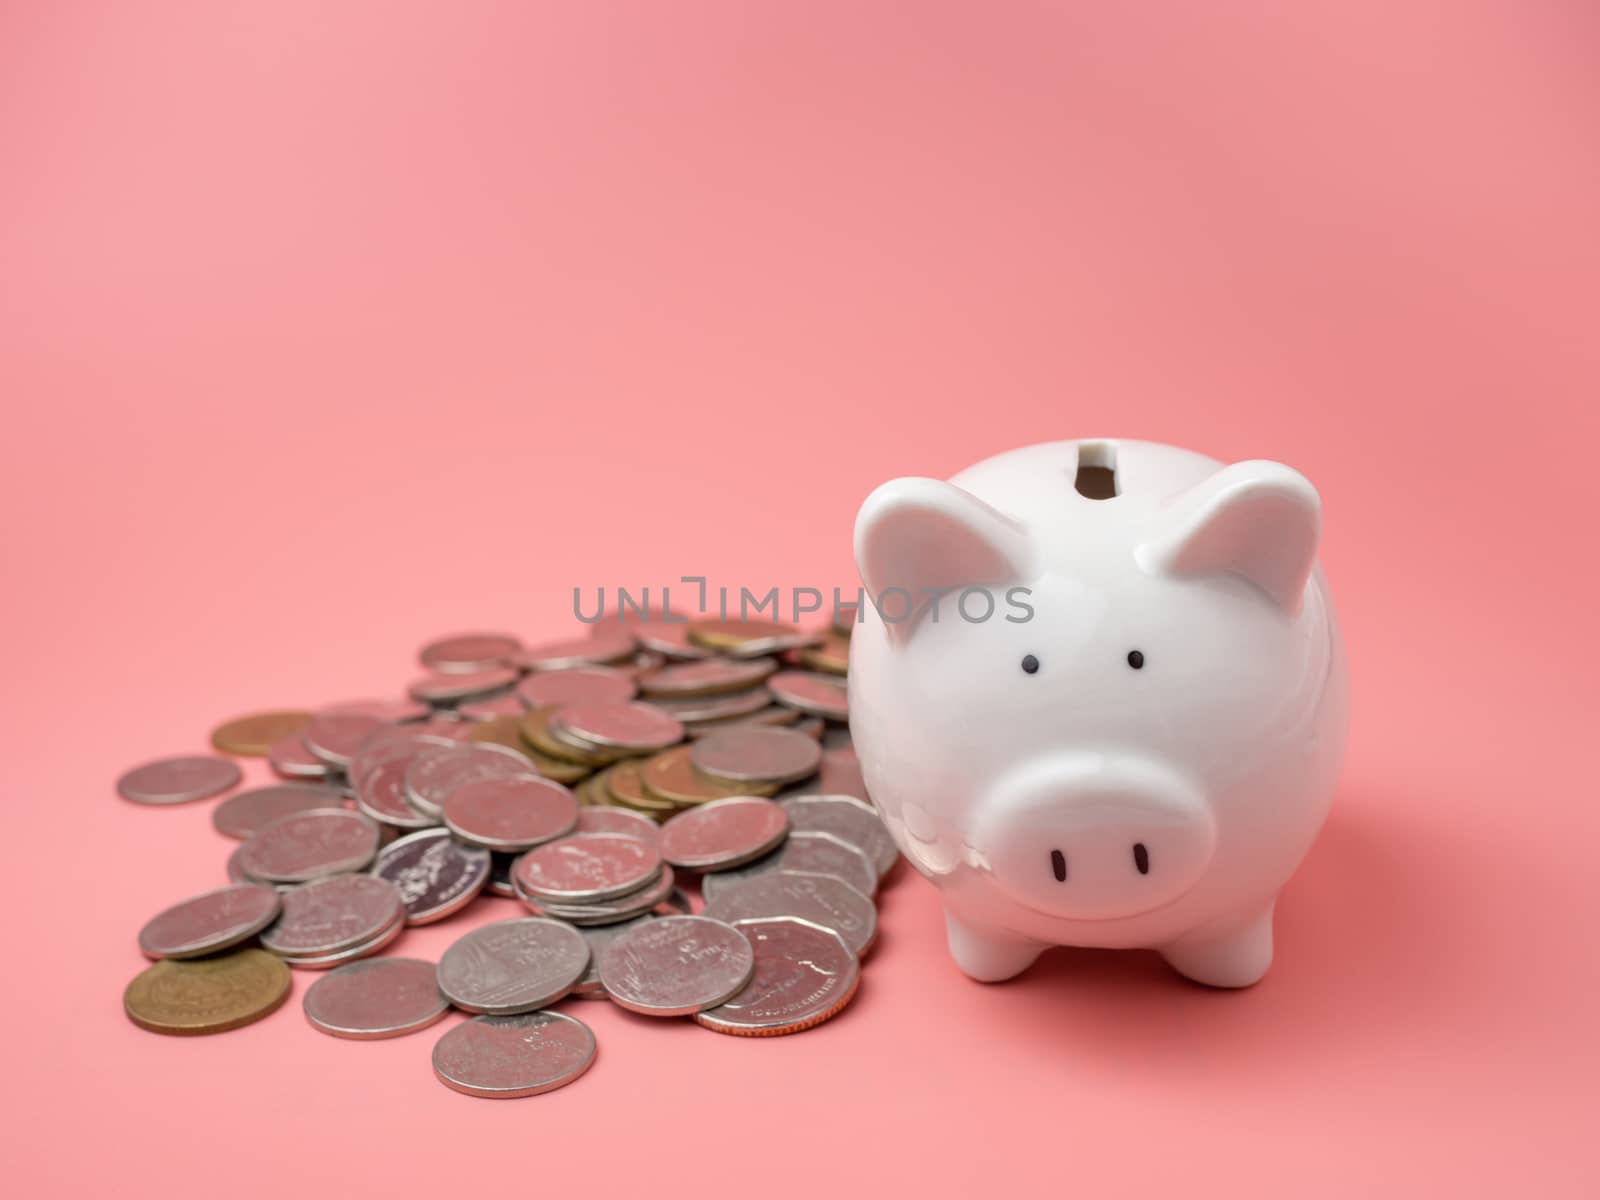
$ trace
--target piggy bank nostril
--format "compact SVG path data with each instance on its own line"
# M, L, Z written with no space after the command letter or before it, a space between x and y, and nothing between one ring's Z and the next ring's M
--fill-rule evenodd
M1149 853L1144 843L1136 843L1133 847L1133 855L1136 868L1141 875L1149 874Z
M1067 866L1064 854L1058 849L1052 849L1050 856L1052 869L1055 879L1059 882L1065 882L1067 875Z

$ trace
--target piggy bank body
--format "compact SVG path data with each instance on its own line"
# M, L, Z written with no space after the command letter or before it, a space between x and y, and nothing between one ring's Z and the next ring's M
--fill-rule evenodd
M971 977L993 981L1019 974L1049 945L1157 949L1183 976L1218 987L1254 984L1271 965L1273 904L1322 827L1337 781L1347 726L1347 682L1340 631L1316 555L1322 507L1313 486L1290 468L1271 462L1222 463L1185 450L1141 441L1100 439L1035 445L989 458L949 480L897 479L866 500L856 523L856 557L869 599L851 638L849 685L852 732L868 789L908 860L942 890L951 955Z

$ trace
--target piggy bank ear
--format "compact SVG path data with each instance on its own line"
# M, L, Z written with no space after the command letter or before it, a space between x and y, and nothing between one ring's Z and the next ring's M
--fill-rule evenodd
M880 612L893 642L903 643L931 603L935 590L998 585L1031 576L1032 556L1026 528L959 487L935 479L910 477L888 481L868 496L857 517L854 533L855 558L865 589Z
M1267 461L1249 461L1228 466L1171 500L1160 518L1160 531L1137 547L1137 559L1146 569L1176 576L1232 573L1247 579L1291 615L1298 612L1315 559L1321 528L1321 500L1309 480L1285 465Z

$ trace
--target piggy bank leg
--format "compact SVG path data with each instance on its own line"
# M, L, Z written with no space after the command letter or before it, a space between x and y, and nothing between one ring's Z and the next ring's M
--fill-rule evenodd
M1273 955L1272 926L1273 907L1269 904L1265 911L1225 935L1176 942L1161 948L1161 953L1169 965L1190 980L1214 987L1237 988L1249 986L1259 981L1270 967Z
M988 931L978 931L965 924L947 910L946 915L948 945L951 955L962 971L974 979L984 982L997 982L1012 978L1030 967L1045 948L1042 944Z

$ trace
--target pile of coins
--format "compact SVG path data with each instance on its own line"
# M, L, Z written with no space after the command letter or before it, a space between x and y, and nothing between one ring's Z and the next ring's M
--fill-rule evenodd
M186 900L153 917L138 934L141 951L156 962L127 987L125 1012L140 1027L169 1034L219 1033L267 1016L289 995L289 967L327 970L303 997L312 1027L341 1038L388 1038L424 1029L455 1008L474 1015L439 1038L432 1057L436 1078L462 1093L496 1098L537 1094L572 1082L594 1061L596 1039L583 1021L549 1007L569 998L607 999L638 1014L691 1019L714 1032L757 1037L799 1032L828 1020L850 1003L877 932L876 889L897 863L897 850L866 795L848 732L846 673L850 613L822 632L764 621L654 619L595 627L583 638L530 648L508 634L461 634L428 642L419 654L427 673L400 699L239 717L213 731L212 745L231 756L262 756L285 782L233 793L212 812L217 831L240 842L226 864L231 885ZM243 774L233 759L208 755L159 760L127 772L116 785L124 799L153 806L200 800L237 788ZM453 917L486 893L518 898L531 914L464 932L436 964L382 954L408 927Z

